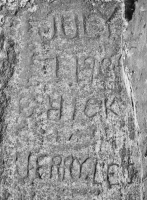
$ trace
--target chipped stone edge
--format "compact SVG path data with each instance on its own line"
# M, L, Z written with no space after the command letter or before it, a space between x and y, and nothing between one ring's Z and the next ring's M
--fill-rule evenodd
M129 24L126 20L124 15L125 11L125 0L123 0L122 5L122 12L123 28L123 32L121 36L121 52L122 58L121 56L122 70L122 76L126 89L128 96L132 105L133 112L134 116L135 126L137 142L139 149L139 159L141 167L140 171L141 173L141 180L140 191L140 195L141 199L139 200L143 200L143 170L142 153L141 147L142 145L142 136L141 134L139 125L137 117L136 102L137 102L136 100L135 93L134 93L131 81L131 75L129 71L129 69L125 63L126 57L127 57L129 53L129 49L127 44L124 38L126 31L126 30L129 25Z

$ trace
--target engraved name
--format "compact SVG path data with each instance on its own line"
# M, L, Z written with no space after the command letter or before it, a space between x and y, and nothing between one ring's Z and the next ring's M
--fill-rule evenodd
M96 98L98 97L90 97L86 99L85 98L85 102L83 105L82 112L83 110L83 115L90 119L91 119L98 115L102 113L105 118L108 118L110 114L111 115L116 116L116 117L120 115L118 111L113 107L118 107L118 101L116 97L114 96L111 101L107 98L101 99ZM66 99L64 99L64 97L62 95L55 99L49 95L47 97L47 119L49 120L58 121L63 119L65 115L64 114L66 109L70 110L65 104ZM71 103L73 107L72 106L70 117L71 120L75 120L77 117L80 110L76 102L77 102L77 98L73 98L73 103Z
M88 156L86 156L82 158L76 156L70 155L65 156L61 155L55 155L51 157L47 153L45 154L41 154L36 157L38 158L33 159L33 157L30 153L27 158L27 162L25 166L19 165L17 163L17 173L21 179L22 177L23 181L24 179L28 178L33 181L36 178L41 180L43 179L56 180L60 182L71 180L72 182L76 181L81 180L83 183L87 181L93 185L102 186L102 183L105 181L107 184L108 189L110 189L114 186L119 184L118 179L119 181L119 175L121 168L119 164L114 162L107 163L102 163L96 158ZM20 168L23 168L23 172L22 174L22 169ZM128 178L128 182L129 184L129 180ZM127 176L130 177L130 175ZM18 162L19 158L17 161ZM104 171L105 168L105 173Z

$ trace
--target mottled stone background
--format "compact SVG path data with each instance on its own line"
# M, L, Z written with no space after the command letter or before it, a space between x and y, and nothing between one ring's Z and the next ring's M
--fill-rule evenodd
M136 9L133 17L128 23L125 17L125 6L123 1L67 0L32 0L4 1L0 3L0 106L0 145L1 149L0 160L0 199L5 200L91 200L141 200L146 199L145 195L146 165L146 135L146 109L145 105L146 83L145 63L146 55L146 2L136 2Z

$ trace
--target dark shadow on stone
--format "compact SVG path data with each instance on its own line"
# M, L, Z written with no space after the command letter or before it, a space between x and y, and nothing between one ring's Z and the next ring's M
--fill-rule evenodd
M139 1L137 0L124 0L125 6L125 17L127 21L131 21L133 16L133 14L135 10L135 2Z

